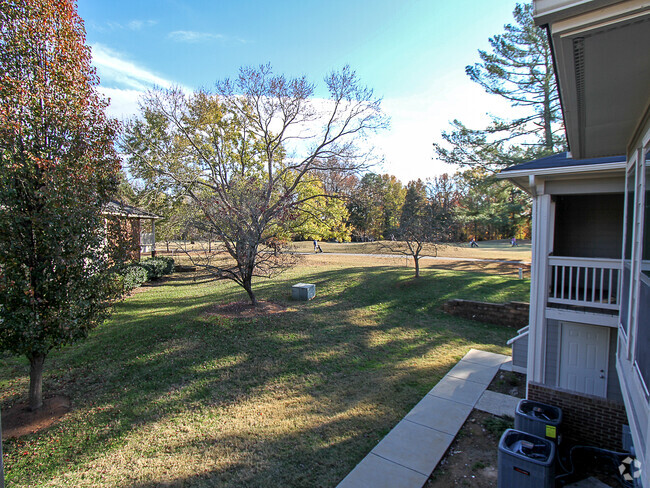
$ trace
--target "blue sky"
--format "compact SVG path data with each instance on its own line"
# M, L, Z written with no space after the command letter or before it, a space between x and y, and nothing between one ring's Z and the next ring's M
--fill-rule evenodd
M180 85L188 89L213 86L216 80L235 75L239 67L270 62L276 71L289 75L304 75L318 84L329 71L349 64L364 82L384 99L384 109L391 118L391 128L374 139L386 162L375 170L394 174L405 183L410 179L431 177L445 171L454 172L434 159L432 145L454 117L474 126L485 125L487 112L503 114L509 107L474 84L465 76L464 67L478 60L477 50L489 48L488 37L503 31L503 24L511 22L515 3L505 0L372 0L282 1L78 0L79 13L86 23L87 37L101 81L101 89L112 101L110 113L121 118L136 113L138 95L153 85Z

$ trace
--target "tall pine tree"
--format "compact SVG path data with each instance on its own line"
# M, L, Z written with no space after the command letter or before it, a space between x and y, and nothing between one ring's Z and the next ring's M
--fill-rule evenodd
M507 166L564 150L566 146L561 110L553 68L551 51L544 31L534 25L531 4L517 4L513 13L515 23L504 26L504 32L489 38L491 51L479 50L480 62L466 68L466 72L471 79L482 86L489 93L501 97L523 115L510 119L493 116L490 124L485 129L471 129L457 119L453 121L451 130L442 134L443 143L434 143L438 157L445 162L463 167L482 167L493 173Z

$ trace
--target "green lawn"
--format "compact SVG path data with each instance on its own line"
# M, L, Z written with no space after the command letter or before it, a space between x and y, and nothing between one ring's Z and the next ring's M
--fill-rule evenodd
M261 281L256 285L260 298L286 304L288 312L252 319L232 319L206 314L215 304L244 299L244 294L230 283L177 274L166 283L133 296L117 306L113 318L92 333L88 340L50 355L46 363L45 394L62 393L70 398L74 409L50 430L4 443L8 486L104 486L152 488L156 486L310 486L334 487L436 382L472 347L507 354L505 343L514 330L450 317L438 311L443 301L452 297L493 301L528 300L529 281L496 274L426 269L420 281L412 281L410 269L375 266L345 267L338 264L304 264L272 281ZM2 409L23 398L27 383L27 361L1 356ZM290 285L299 281L317 284L317 297L308 303L290 301Z

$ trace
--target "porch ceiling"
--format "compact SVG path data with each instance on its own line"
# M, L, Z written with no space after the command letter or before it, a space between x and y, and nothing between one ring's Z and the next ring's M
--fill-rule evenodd
M648 52L650 45L650 1L628 1L587 13L554 21L549 26L554 52L569 145L574 158L586 158L622 154L626 154L636 130L646 115L650 101L650 56Z

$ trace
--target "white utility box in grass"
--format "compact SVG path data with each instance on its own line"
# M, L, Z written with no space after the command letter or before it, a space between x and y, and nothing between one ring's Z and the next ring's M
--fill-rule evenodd
M295 300L307 301L315 297L315 284L299 283L292 286L292 298Z

